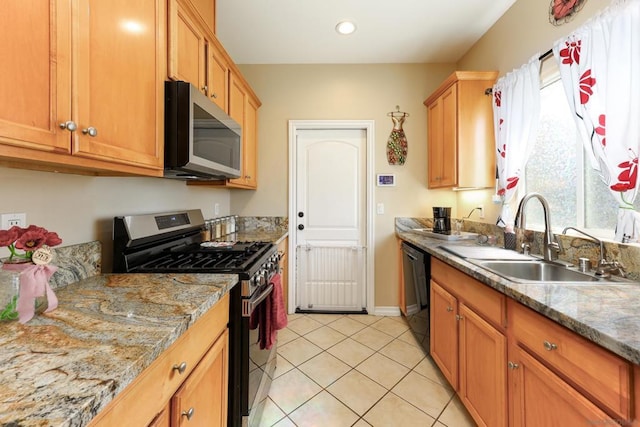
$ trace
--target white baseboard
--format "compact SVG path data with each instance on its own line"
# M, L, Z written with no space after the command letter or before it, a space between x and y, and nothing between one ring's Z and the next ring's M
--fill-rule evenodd
M401 312L398 306L388 306L386 307L375 307L373 313L369 313L378 316L401 316Z

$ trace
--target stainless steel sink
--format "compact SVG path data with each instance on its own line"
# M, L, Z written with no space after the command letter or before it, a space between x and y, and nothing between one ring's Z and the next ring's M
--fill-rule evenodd
M534 281L565 282L570 281L585 282L583 281L592 282L598 281L598 278L573 270L568 269L567 267L547 262L534 260L524 261L470 260L473 263L497 274L512 279L524 281Z
M468 259L466 260L480 267L513 281L526 283L533 282L567 282L587 284L594 284L598 282L632 282L618 277L612 277L604 278L574 270L562 265L551 262L540 260L486 260Z

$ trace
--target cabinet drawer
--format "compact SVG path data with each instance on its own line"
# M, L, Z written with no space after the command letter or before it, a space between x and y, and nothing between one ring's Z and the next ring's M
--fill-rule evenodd
M203 356L216 340L225 330L228 322L229 312L229 294L226 294L222 299L166 350L148 367L123 391L91 422L89 426L122 426L122 420L127 420L128 425L147 425L162 409L196 366ZM174 367L184 363L186 364L185 370L180 374Z
M431 277L451 293L473 309L500 330L504 330L506 325L506 297L482 283L437 259L432 257L431 260Z
M513 336L518 342L568 381L594 400L598 402L621 419L630 419L631 414L630 399L630 384L631 368L628 362L532 310L510 299L508 303L509 322Z

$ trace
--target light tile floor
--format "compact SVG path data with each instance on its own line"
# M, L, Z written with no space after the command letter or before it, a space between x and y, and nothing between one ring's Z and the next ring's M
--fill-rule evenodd
M269 427L339 427L343 426L366 427L408 427L412 426L459 427L476 426L473 421L430 357L422 349L414 338L404 318L365 315L295 314L289 316L289 327L278 332L278 364L260 426Z

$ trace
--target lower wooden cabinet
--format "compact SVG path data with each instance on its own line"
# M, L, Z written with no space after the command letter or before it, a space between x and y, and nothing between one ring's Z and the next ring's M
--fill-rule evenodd
M227 400L228 392L227 388L228 366L228 329L223 334L210 349L173 397L171 401L171 426L208 427L221 427L227 425Z
M457 323L456 316L458 316L457 309L457 299L432 279L431 284L431 293L430 297L431 301L430 322L431 327L430 336L430 349L431 355L445 377L456 390L458 389L458 344Z
M479 426L550 427L601 425L631 425L640 406L640 368L518 302L509 298L436 258L431 259L431 315L430 348L432 358L456 391L465 407Z
M510 425L514 427L526 426L533 427L545 426L550 427L609 425L613 426L618 424L604 412L538 361L526 351L517 345L509 345L509 363Z
M463 403L477 423L482 426L507 426L507 377L505 369L507 358L507 339L504 334L490 324L480 315L463 303L460 303L459 310L459 395Z
M493 302L498 304L498 313L502 313L505 305L504 296L436 259L432 258L430 348L433 359L459 395L461 400L475 421L479 426L498 427L507 426L507 391L506 368L507 340L502 327L501 314L496 315ZM478 301L490 301L492 309L485 311ZM498 319L497 324L493 323L493 317Z
M229 294L226 294L220 301L183 334L131 383L119 394L89 423L89 427L153 426L160 427L185 425L227 426L228 352ZM187 415L190 408L194 409L189 424Z
M170 410L170 406L168 403L163 409L147 427L171 427Z
M621 420L628 420L632 418L631 386L632 368L629 362L515 301L511 299L508 304L510 323L511 341L526 350L528 354L546 366L548 370L565 379L572 388L606 412ZM512 361L510 353L510 361L517 364L517 359Z

